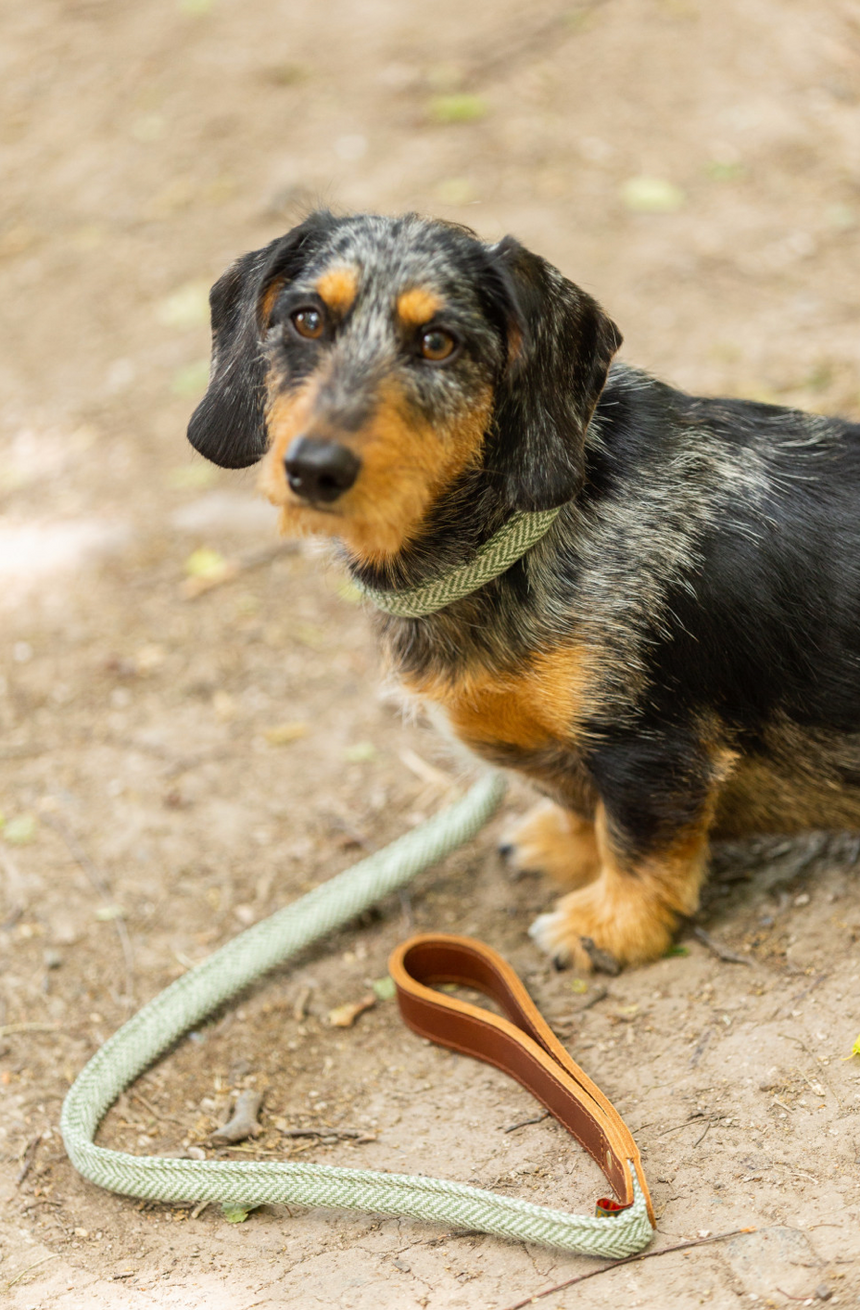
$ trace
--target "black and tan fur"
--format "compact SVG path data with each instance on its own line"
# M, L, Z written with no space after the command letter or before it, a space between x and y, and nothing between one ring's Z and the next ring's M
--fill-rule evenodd
M424 619L376 618L383 646L406 688L438 707L457 736L482 757L528 775L549 798L515 836L514 856L523 867L542 867L573 889L532 930L546 950L584 966L583 935L623 962L638 963L664 952L679 917L695 910L711 838L829 826L860 827L860 426L750 402L692 398L612 359L621 341L616 327L592 299L512 239L487 246L466 229L418 218L336 217L320 212L273 244L238 261L212 289L213 365L209 390L190 423L192 445L228 468L261 461L261 487L281 509L283 531L331 535L357 578L377 588L411 587L464 560L516 511L563 507L552 529L518 564L479 591ZM323 467L334 451L350 485L309 492L298 455L310 450ZM452 350L444 360L426 358L427 345ZM312 341L298 330L309 323L322 329Z

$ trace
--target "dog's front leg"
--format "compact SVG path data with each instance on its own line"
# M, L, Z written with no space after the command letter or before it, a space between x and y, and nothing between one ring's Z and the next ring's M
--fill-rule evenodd
M540 916L531 927L531 935L558 963L570 963L584 972L590 969L590 958L581 941L586 937L621 964L637 965L663 955L671 944L672 934L681 916L693 914L698 905L699 893L706 868L708 847L705 816L679 831L660 849L637 852L628 848L622 831L608 821L605 807L601 802L597 810L594 829L599 861L597 876L585 886L561 898L553 912Z

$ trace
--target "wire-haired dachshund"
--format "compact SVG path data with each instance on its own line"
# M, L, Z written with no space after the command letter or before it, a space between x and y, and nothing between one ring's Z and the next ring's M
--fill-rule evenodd
M331 535L358 584L389 594L421 584L468 560L518 512L562 508L546 534L502 574L424 618L377 616L381 642L406 689L437 708L455 734L480 757L527 775L549 799L520 825L510 849L520 868L547 870L571 890L531 930L555 959L587 968L586 937L621 963L640 963L666 952L679 917L694 913L707 866L709 839L822 827L860 828L860 425L741 400L693 398L613 359L622 337L595 300L510 237L490 246L463 227L410 215L338 217L319 211L271 245L238 259L212 290L213 359L209 389L189 424L191 444L215 464L239 468L262 460L260 485L280 510L284 533Z

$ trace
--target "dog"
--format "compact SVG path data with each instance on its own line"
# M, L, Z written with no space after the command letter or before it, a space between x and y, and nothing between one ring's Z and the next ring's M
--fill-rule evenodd
M711 839L860 826L860 425L748 401L693 398L615 359L621 333L595 300L511 237L486 245L468 228L420 217L339 216L317 211L283 237L233 263L211 292L213 351L209 389L190 420L189 440L208 460L233 469L261 462L260 488L279 509L283 532L332 536L356 583L391 601L467 564L517 517L549 526L510 566L469 593L417 618L380 612L375 621L383 648L407 691L434 708L457 737L486 761L529 777L546 799L518 828L508 849L520 869L548 871L569 890L531 932L556 961L588 969L592 943L622 964L637 965L666 953L680 919L696 911Z

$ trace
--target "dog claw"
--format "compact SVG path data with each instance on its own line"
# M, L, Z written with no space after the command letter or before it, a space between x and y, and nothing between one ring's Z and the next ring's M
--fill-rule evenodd
M591 937L581 935L580 940L581 946L588 956L594 971L606 974L615 977L621 973L621 967L616 959L608 952L597 946Z

